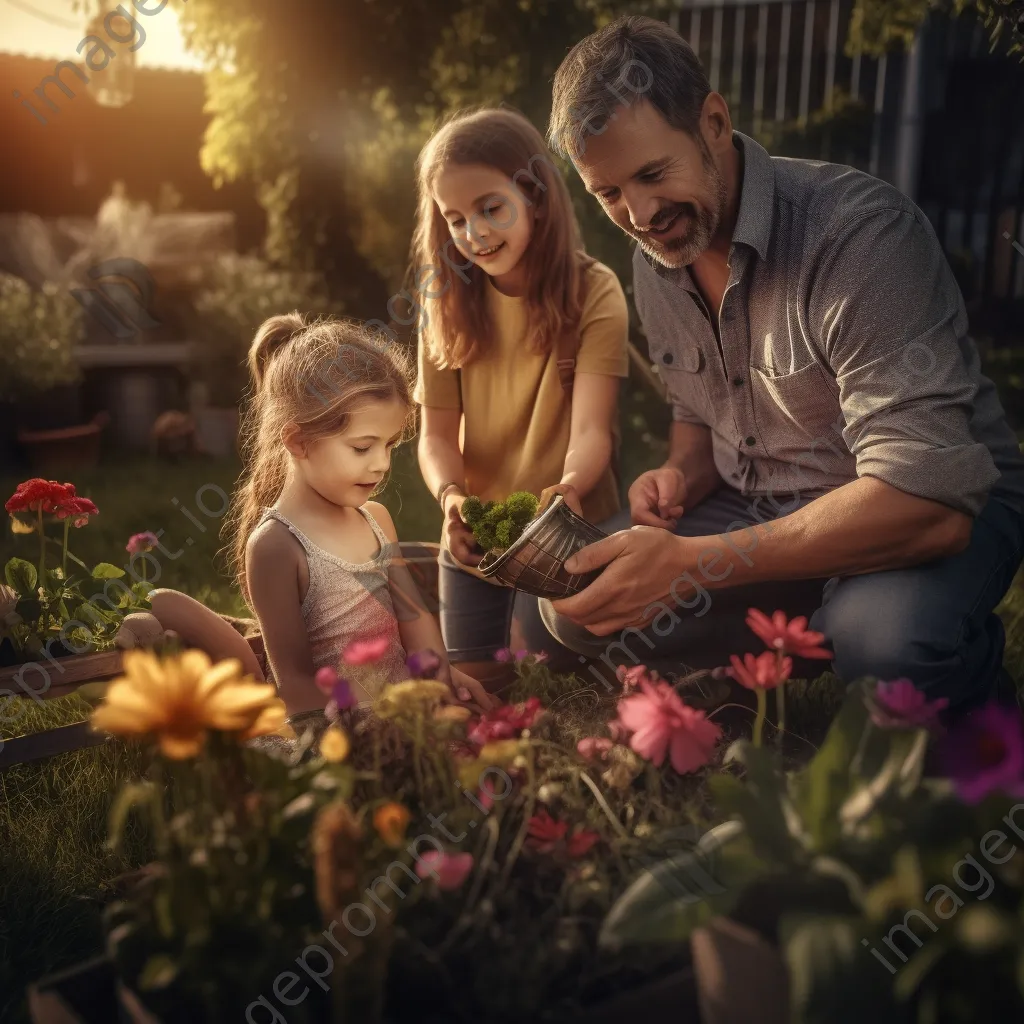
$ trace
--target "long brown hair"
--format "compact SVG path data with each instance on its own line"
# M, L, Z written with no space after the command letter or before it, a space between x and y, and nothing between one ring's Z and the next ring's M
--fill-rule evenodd
M364 400L398 400L410 411L403 440L410 437L414 423L414 405L411 397L409 360L397 345L388 343L358 322L331 318L308 321L297 312L268 318L259 328L249 349L250 394L241 429L241 446L245 466L224 526L230 566L246 599L245 547L263 512L279 498L287 477L287 455L282 436L287 423L297 424L307 444L345 430L355 405Z
M483 108L456 113L434 133L417 157L417 221L412 241L409 286L424 289L426 315L421 322L421 340L437 365L461 368L490 347L494 334L485 303L486 273L475 264L464 269L465 256L453 246L449 228L432 195L436 178L446 166L480 164L505 173L511 184L541 216L537 219L525 254L528 336L535 351L550 352L561 332L578 330L585 296L585 269L595 261L585 254L567 186L539 132L523 114L508 108ZM421 285L418 280L426 267L440 268L440 274Z

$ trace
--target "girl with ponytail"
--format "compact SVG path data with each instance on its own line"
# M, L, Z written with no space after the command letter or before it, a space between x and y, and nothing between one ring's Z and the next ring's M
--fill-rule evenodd
M384 650L375 667L380 685L407 677L406 653L431 649L441 656L438 678L469 691L483 708L494 703L478 683L448 665L438 625L425 606L401 558L394 525L386 507L370 499L384 484L393 448L411 435L415 418L405 355L357 322L329 319L308 321L297 313L270 317L258 330L249 351L250 399L242 421L242 451L245 467L225 525L231 565L243 594L258 619L271 671L290 718L322 717L327 698L314 682L318 669L338 666L343 651L355 641L373 640ZM154 614L189 642L219 657L237 656L249 665L248 645L213 613L181 594L155 591ZM357 702L367 705L378 695L357 682L351 685ZM196 637L200 625L207 635L206 644Z

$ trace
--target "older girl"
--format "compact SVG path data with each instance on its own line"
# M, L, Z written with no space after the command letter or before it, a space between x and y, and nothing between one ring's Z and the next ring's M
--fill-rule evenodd
M628 314L624 294L613 272L584 253L566 184L550 159L541 135L523 115L508 109L483 109L454 117L430 138L417 159L418 217L412 249L416 271L414 284L423 294L415 400L423 407L418 459L424 479L444 511L440 580L442 632L452 661L486 683L499 683L505 674L493 655L508 644L514 616L513 644L554 652L557 648L538 618L535 599L491 585L473 572L481 557L459 513L467 494L499 500L520 489L548 498L557 491L593 521L608 519L620 506L613 464L619 379L627 375Z

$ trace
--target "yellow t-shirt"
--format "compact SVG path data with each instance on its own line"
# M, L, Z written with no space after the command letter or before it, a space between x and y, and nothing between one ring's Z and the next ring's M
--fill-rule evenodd
M419 405L463 411L462 442L467 491L485 500L502 500L514 491L527 490L539 496L543 489L560 481L570 438L571 400L560 384L555 352L540 355L526 346L527 321L525 299L503 295L487 279L487 300L491 321L495 326L493 347L461 370L461 394L458 370L438 368L420 343L414 399ZM595 263L588 268L589 284L581 321L575 372L628 376L628 312L623 290L615 274L603 264ZM614 514L621 506L611 466L582 502L585 517L596 523Z

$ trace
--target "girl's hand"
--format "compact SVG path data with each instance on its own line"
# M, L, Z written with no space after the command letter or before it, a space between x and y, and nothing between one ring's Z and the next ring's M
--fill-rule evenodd
M545 488L541 492L538 510L538 514L544 510L557 494L561 494L567 504L573 512L582 517L582 509L579 495L575 487L570 484L559 483Z
M462 520L460 511L466 496L460 495L453 495L445 499L445 517L443 527L442 544L458 562L473 567L477 566L483 558L472 532L468 525Z
M450 681L456 695L460 689L468 690L473 703L479 706L482 710L486 711L499 706L501 702L487 692L479 681L451 665L450 670Z

